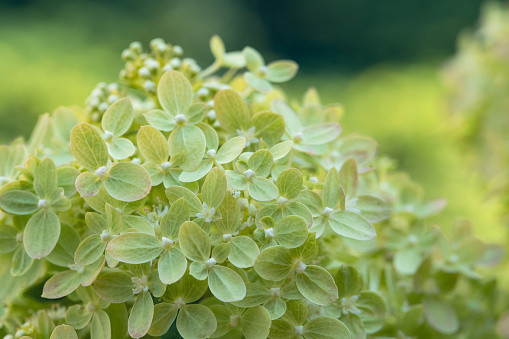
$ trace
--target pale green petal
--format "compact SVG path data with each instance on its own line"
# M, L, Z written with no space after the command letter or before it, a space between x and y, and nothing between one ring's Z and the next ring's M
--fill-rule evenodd
M63 324L58 326L54 329L50 338L51 339L78 339L78 336L76 332L71 326Z
M179 114L186 114L192 103L193 91L191 84L187 78L180 72L171 70L163 74L158 84L157 92L160 103L164 110L175 116Z
M259 177L255 177L248 185L248 190L250 195L254 200L261 201L269 201L277 198L279 194L278 190L275 184L271 180Z
M342 131L341 126L337 123L322 123L309 126L304 128L302 132L303 136L303 140L302 142L308 145L320 145L328 143L338 138Z
M219 122L221 127L227 132L236 133L237 130L247 130L249 127L249 123L251 115L248 105L244 101L237 92L231 89L226 89L218 92L214 98L214 109L216 113L216 118Z
M176 126L176 124L174 116L164 111L157 109L153 109L144 114L145 118L149 124L151 126L161 131L172 131Z
M264 279L268 280L277 281L284 279L291 273L293 262L289 250L282 246L273 246L262 251L256 260L254 267L256 272Z
M303 273L297 274L297 286L301 294L310 301L316 304L324 306L331 304L338 299L338 289L330 273L321 267L314 265L308 265L305 269Z
M57 243L60 235L60 221L57 215L53 212L51 210L41 209L29 219L24 231L23 241L25 249L29 256L35 259L39 259L45 257L53 250Z
M246 287L244 282L240 276L236 272L229 268L222 266L215 265L209 274L208 281L210 290L215 297L224 302L232 302L242 300L246 294Z
M240 321L241 328L244 335L246 339L266 339L269 335L271 323L271 318L268 311L264 307L260 306L258 306L251 308L247 309L242 315Z
M246 72L245 74L244 72L244 79L247 84L256 90L260 91L261 92L269 92L273 90L273 87L271 83L266 80L263 79L250 72Z
M275 226L274 231L274 237L277 242L281 245L287 248L295 248L301 246L307 240L308 234L308 229L306 221L300 216L292 215L284 218Z
M129 316L128 325L128 331L130 336L134 338L140 338L147 334L149 330L151 325L154 312L154 307L152 297L148 291L144 291L139 294L132 308Z
M133 107L130 99L126 98L122 98L112 104L107 110L102 117L101 122L102 127L103 131L112 133L115 138L121 136L128 131L133 121L134 115Z
M160 165L168 161L169 155L169 146L167 140L162 133L155 128L150 126L142 126L139 130L137 136L137 140L138 148L141 153L146 160L155 164Z
M10 191L6 191L0 194L0 208L6 212L13 214L22 215L26 215L30 214L34 212L38 209L39 198L37 196L30 192L19 190L12 190Z
M351 337L350 332L346 325L339 320L333 318L327 317L318 317L313 319L304 325L304 339L350 339Z
M180 311L176 322L179 333L184 339L202 339L209 338L216 329L216 320L212 311L205 306L198 304L192 304L190 305L185 305Z
M109 317L106 312L102 310L97 310L94 314L91 325L90 330L91 339L111 339L111 325Z
M237 190L244 190L247 186L247 178L243 175L233 171L229 170L225 171L228 184Z
M179 241L180 247L183 252L188 259L199 262L204 262L210 258L210 248L211 246L209 237L206 232L192 221L187 221L180 227L179 234Z
M223 171L216 167L209 172L203 185L202 186L202 198L203 202L207 204L209 208L212 207L217 209L221 204L225 196L227 187L227 183L226 178Z
M358 170L357 165L355 159L350 158L342 165L339 176L340 176L340 184L343 188L345 194L352 197L356 195L357 191L358 181Z
M367 220L360 215L349 211L338 211L340 210L334 212L330 215L329 222L333 230L338 234L347 237L359 240L369 240L376 237L376 232L372 224Z
M245 147L246 140L242 137L235 137L226 141L217 152L215 157L215 161L219 164L225 164L231 162L237 158L242 152Z
M189 209L192 217L193 216L202 211L202 203L195 194L188 189L183 187L175 186L171 186L166 189L166 196L171 204L174 204L178 199L183 198L186 200L189 205Z
M44 285L42 296L43 298L52 299L57 299L65 296L71 293L79 287L81 280L81 275L76 271L71 270L67 270L56 274L46 281Z
M74 255L74 260L76 264L84 265L88 265L96 261L103 254L106 247L107 243L101 240L101 236L98 234L93 234L83 240L78 247Z
M230 252L228 256L229 261L235 266L241 268L245 268L252 267L260 251L254 240L249 237L245 236L236 236L231 239L230 244Z
M47 199L57 188L58 183L57 170L52 160L48 158L43 158L40 162L37 168L34 179L34 188L37 195L40 199Z
M302 189L303 181L302 173L297 169L291 168L285 170L278 175L276 182L276 186L278 187L279 193L281 196L287 199L292 199L296 198Z
M168 332L169 329L177 317L178 309L175 304L165 303L164 302L154 305L154 314L149 332L148 331L149 335L158 337L163 335Z
M86 123L80 123L72 129L70 142L71 144L71 150L77 162L82 166L90 171L94 171L101 167L106 165L108 160L108 153L106 144L96 128Z
M132 232L128 232L113 238L109 243L106 249L109 254L115 259L130 264L139 264L149 262L157 257L163 249L163 246L160 240L153 236L145 233Z
M159 260L158 265L159 276L162 283L167 284L172 284L180 280L186 271L187 267L187 262L186 258L182 252L178 248L174 248L169 251L164 253Z
M84 172L79 175L76 180L76 188L81 197L92 197L98 194L99 191L103 185L102 179L98 177L95 173L91 172Z
M201 129L192 125L184 125L173 130L169 138L169 146L170 156L173 157L179 154L183 153L182 163L179 166L185 171L193 171L198 167L204 156L206 148L206 139Z
M292 79L296 74L298 70L298 66L295 62L288 60L281 60L279 61L272 62L267 65L267 73L266 78L270 81L275 83L279 83L288 81Z
M125 159L133 155L135 151L135 147L131 141L125 138L113 138L108 145L108 151L111 157L117 160Z
M107 172L105 182L105 188L109 195L116 199L127 202L137 201L145 197L151 191L151 179L149 174L142 166L132 163L124 162L126 163L118 163L115 165Z

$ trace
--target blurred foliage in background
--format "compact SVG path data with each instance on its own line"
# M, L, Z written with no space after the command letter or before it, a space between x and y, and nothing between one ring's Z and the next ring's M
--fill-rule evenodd
M247 43L257 48L270 58L291 58L301 65L300 73L288 89L298 99L311 82L323 93L324 102L342 102L346 109L345 124L352 130L374 136L380 143L380 153L396 159L401 169L423 184L428 198L446 197L450 204L439 220L446 226L457 216L467 217L484 230L480 236L491 240L500 238L502 226L497 218L500 207L496 201L486 201L486 191L478 176L466 166L461 153L450 134L450 119L447 115L443 89L437 69L454 51L456 38L461 30L474 27L482 0L414 1L399 0L285 1L246 1L224 0L194 1L73 1L11 0L0 3L0 142L7 142L19 135L28 136L38 115L62 105L82 105L98 81L105 80L115 81L121 64L120 52L133 39L147 44L153 37L161 37L172 43L181 45L188 55L196 55L199 63L205 67L213 60L207 47L209 37L216 33L222 36L229 50L238 50Z

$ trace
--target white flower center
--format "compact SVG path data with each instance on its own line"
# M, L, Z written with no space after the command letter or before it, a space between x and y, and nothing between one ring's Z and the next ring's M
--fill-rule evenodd
M205 263L208 268L209 268L215 265L218 262L213 258L209 258L211 259L208 259Z
M247 147L251 145L259 142L259 138L255 138L256 128L253 126L246 131L238 129L236 131L238 135L245 138L246 140L245 146Z
M275 297L279 297L280 295L280 288L272 288L270 289L271 291L271 296Z
M106 142L110 142L112 140L113 136L114 136L112 132L106 131L103 133L105 134L104 138Z
M69 264L68 267L72 270L76 271L81 274L85 272L84 271L85 267L83 265L75 264Z
M143 291L148 291L148 278L146 275L142 275L142 277L140 278L136 277L132 277L132 283L134 287L132 290L134 295L138 294Z
M223 241L226 242L230 241L232 238L232 234L224 234L223 237Z
M298 144L298 143L302 142L303 138L303 134L302 132L299 132L295 133L293 137L293 141Z
M112 236L105 230L101 233L100 238L101 236L101 241L104 242L110 241L112 238Z
M185 115L181 114L179 114L175 116L175 120L177 124L181 125L185 123L186 122L186 118Z
M265 236L267 239L272 238L274 238L274 229L272 228L270 228L265 230Z
M164 249L169 248L174 245L174 243L170 238L162 237L162 242Z
M214 159L216 156L216 150L212 149L211 149L206 152L207 156L211 159Z
M300 326L295 326L295 334L299 335L303 335L304 330L303 332L303 330L304 326L302 325L298 325Z
M257 70L258 76L262 77L263 79L266 76L267 72L267 67L264 65L260 66L259 66Z
M99 168L95 171L96 176L102 179L106 173L107 171L107 167L105 166L103 166Z
M328 217L329 217L332 212L333 212L333 209L328 207L325 207L322 213L323 216Z
M38 208L46 208L48 207L47 200L45 199L40 199L38 203Z
M205 202L203 203L202 212L197 213L196 215L198 218L205 219L205 222L209 223L210 222L211 222L216 212L215 208L213 207L208 207L208 206Z
M307 267L308 266L304 263L300 261L299 261L296 266L296 271L298 274L302 274L305 270Z
M288 199L284 197L280 196L277 200L277 203L281 205L283 205L287 203L288 201Z
M356 296L347 297L343 297L341 300L341 306L343 309L343 313L346 314L350 313L353 314L359 314L362 312L355 306L355 302L358 300L359 296L355 295Z
M160 168L161 167L163 171L167 171L171 166L172 165L168 162L166 162L162 164L161 164Z
M243 172L244 175L248 180L252 178L255 174L255 172L253 170L249 169Z

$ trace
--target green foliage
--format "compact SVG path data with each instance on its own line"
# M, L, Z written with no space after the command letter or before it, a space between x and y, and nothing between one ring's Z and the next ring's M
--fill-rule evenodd
M203 72L192 59L181 59L182 50L159 39L152 40L150 53L144 53L138 42L122 53L127 65L120 75L126 85L105 109L89 111L59 110L41 117L28 144L18 141L1 149L2 183L0 190L0 248L13 277L37 292L37 282L45 276L42 299L59 299L52 312L26 295L9 294L7 301L16 305L6 309L2 319L6 334L36 338L89 336L93 338L164 336L174 325L182 338L304 338L308 339L384 337L441 338L445 335L489 337L494 333L489 326L468 326L481 314L489 324L501 314L490 300L499 291L475 269L481 265L492 265L499 261L499 249L474 239L465 225L459 225L450 242L437 228L431 228L425 219L441 210L442 202L423 203L413 185L390 172L388 162L375 158L376 143L370 138L354 135L341 136L339 105L323 106L316 90L309 90L301 103L288 103L283 92L272 85L292 79L298 67L291 61L266 62L256 50L248 47L242 52L225 53L223 41L213 36L210 46L216 61ZM34 146L44 140L50 140L51 152ZM37 319L28 315L34 309L39 310ZM228 68L225 74L216 72L221 68Z

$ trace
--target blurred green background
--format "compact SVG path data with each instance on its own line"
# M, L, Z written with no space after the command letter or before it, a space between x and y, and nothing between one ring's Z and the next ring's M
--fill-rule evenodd
M0 142L8 142L19 135L28 136L38 115L61 105L82 105L97 82L114 82L122 65L120 53L131 41L138 40L146 45L154 36L184 47L185 55L196 58L203 68L213 61L207 43L213 34L220 34L229 50L241 50L246 44L255 47L269 60L287 58L297 61L301 68L298 76L284 87L295 98L299 98L307 87L314 86L320 91L324 102L340 102L347 108L343 124L345 132L357 132L375 137L380 143L379 153L396 159L400 167L425 187L427 199L445 197L450 202L444 214L436 219L446 227L457 217L471 218L481 238L499 241L503 227L498 219L499 205L488 199L482 180L468 167L452 134L439 72L442 64L454 53L457 36L462 30L475 28L482 0L327 0L310 1L298 0L258 1L218 0L197 1L181 0L121 1L3 0L0 5Z

